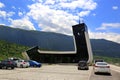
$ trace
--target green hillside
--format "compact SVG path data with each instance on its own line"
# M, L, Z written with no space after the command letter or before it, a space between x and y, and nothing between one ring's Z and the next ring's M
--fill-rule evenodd
M14 43L10 43L5 41L0 40L0 60L5 59L11 57L18 57L22 58L21 52L22 52L29 48L30 47L19 45Z

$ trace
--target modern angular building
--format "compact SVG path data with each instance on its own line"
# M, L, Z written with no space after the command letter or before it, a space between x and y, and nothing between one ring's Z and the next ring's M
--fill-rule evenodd
M92 51L89 37L87 27L85 23L79 23L81 24L74 25L72 26L73 32L74 45L75 49L74 51L43 51L39 50L39 47L37 46L30 49L22 53L25 59L29 60L30 59L45 63L72 63L76 62L75 63L81 60L85 60L89 62L87 63L92 63L93 58L93 54Z

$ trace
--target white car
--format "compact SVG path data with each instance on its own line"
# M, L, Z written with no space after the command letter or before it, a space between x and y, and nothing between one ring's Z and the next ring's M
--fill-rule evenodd
M95 74L98 73L109 73L110 75L110 67L107 62L96 62L94 65L93 70L94 68L94 72Z
M28 61L22 60L18 60L17 63L17 67L24 68L28 68L30 65Z

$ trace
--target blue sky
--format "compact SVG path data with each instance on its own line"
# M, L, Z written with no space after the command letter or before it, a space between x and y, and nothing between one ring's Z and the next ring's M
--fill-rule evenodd
M89 33L89 37L93 39L105 39L110 40L115 42L120 43L120 0L0 0L0 25L5 25L10 26L14 28L20 28L28 30L35 30L40 31L55 32L70 35L72 35L72 27L70 26L77 24L79 20L84 21L88 27Z

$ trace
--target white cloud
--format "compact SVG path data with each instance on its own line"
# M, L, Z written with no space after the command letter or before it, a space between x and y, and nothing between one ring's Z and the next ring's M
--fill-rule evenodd
M19 17L20 16L23 16L23 13L22 12L18 12Z
M45 4L49 5L47 4L49 4L53 5L55 2L55 0L46 0Z
M89 31L90 38L97 39L104 39L112 41L119 43L120 43L120 34L119 33L109 32L93 32ZM120 27L120 23L102 23L101 27L100 27L95 30L105 30L113 28L119 29Z
M41 4L37 4L39 3L35 4L33 4L33 5L28 7L31 9L29 13L27 15L33 18L39 25L42 29L44 31L52 31L60 33L71 34L72 32L71 28L72 24L76 24L76 21L74 21L78 18L77 17L72 15L73 14L68 14L68 13L61 10L57 10L51 9L47 6L45 6Z
M113 6L112 8L113 10L117 10L118 8L118 6Z
M13 16L15 13L14 12L10 12L2 11L0 9L0 17L4 18Z
M4 4L0 2L0 8L2 8L6 6Z
M91 15L96 16L96 14L94 13Z
M27 16L25 11L19 11L18 14L19 17L24 17L26 16L29 17Z
M5 11L1 11L0 9L0 17L1 17L5 18L7 14L6 13Z
M91 11L81 11L78 15L81 17L88 16L90 12Z
M11 18L11 27L24 29L27 30L36 30L33 25L29 20L28 18L21 18L23 19L12 20Z
M97 4L98 3L96 3L92 0L72 0L72 1L68 3L66 2L64 2L60 3L60 6L64 8L74 9L79 8L83 9L84 10L94 10L96 8Z
M109 28L120 28L120 23L102 23L101 27L100 27L95 30L105 30Z
M76 24L79 19L78 15L79 13L80 17L83 17L89 15L91 10L94 10L96 8L97 4L91 0L47 0L43 2L41 0L38 4L38 2L28 6L30 10L31 11L27 13L27 17L28 16L33 19L37 22L39 27L44 31L52 31L60 33L68 34L72 34L72 28L71 30L72 25ZM76 14L69 13L68 11L70 10L71 12L71 9L77 12L74 13ZM82 10L83 11L77 11L76 8L78 8Z
M112 33L100 32L89 32L89 35L92 40L92 38L95 39L104 39L112 41L119 43L120 43L120 34L116 33Z
M14 15L16 13L14 12L8 12L7 15L7 17L10 17Z
M14 6L12 6L12 9L16 9L16 7Z
M5 24L1 24L0 22L0 26L3 25L1 26L5 26Z
M85 1L84 9L92 10L96 9L97 6L97 2L96 4L93 0L85 0L86 2Z
M34 2L41 2L41 3L46 0L32 0ZM30 0L28 0L30 1L32 1Z

